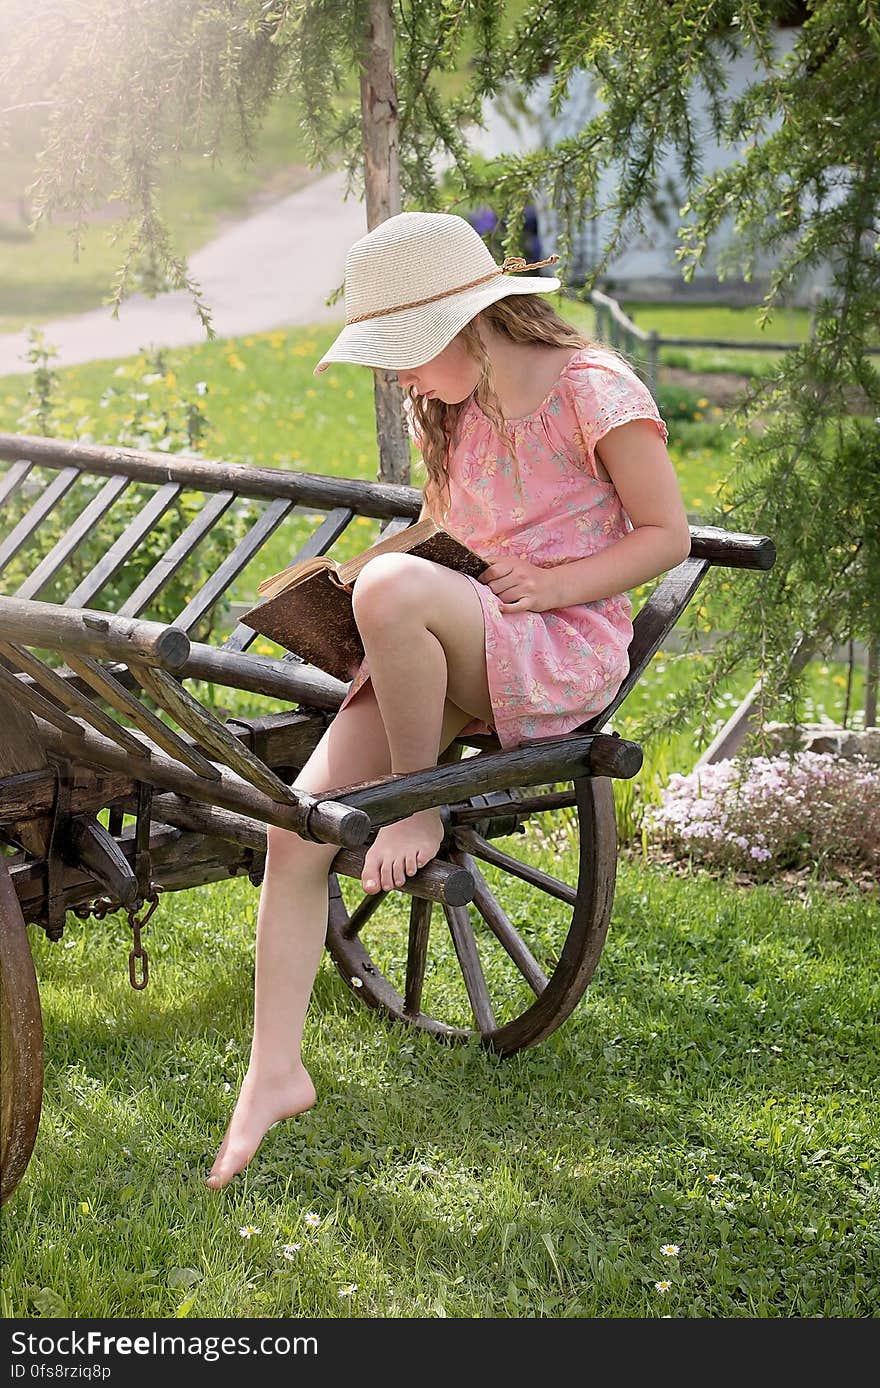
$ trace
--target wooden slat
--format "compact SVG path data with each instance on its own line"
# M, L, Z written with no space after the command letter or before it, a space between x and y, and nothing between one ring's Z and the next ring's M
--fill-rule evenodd
M528 864L522 863L508 854L496 848L473 829L462 827L454 829L453 834L457 846L518 878L527 882L554 897L574 906L577 900L577 890L562 881Z
M278 802L291 804L298 796L238 738L226 728L167 672L131 665L132 672L142 686L174 719L177 724L191 734L201 746L245 780Z
M187 489L209 492L231 490L241 497L268 499L282 497L308 510L327 511L338 506L350 506L356 513L377 518L391 518L402 515L418 516L424 493L417 487L274 468L262 468L213 459L93 445L17 434L0 433L0 458L17 462L23 457L40 466L55 468L74 466L87 473L128 476L140 482L158 484L172 481Z
M22 484L33 467L33 463L27 459L20 459L11 465L6 471L0 484L0 506L9 500Z
M0 642L0 655L26 673L31 675L50 696L56 699L66 708L82 717L92 728L115 741L119 746L135 755L143 755L144 745L125 728L118 724L101 708L75 687L72 682L64 679L54 670L24 648L17 645Z
M65 606L74 607L88 605L118 570L174 502L181 490L179 483L168 483L156 491L91 571L65 601Z
M51 722L63 731L73 735L82 735L82 727L31 686L24 683L0 664L0 691L4 691L15 701L24 706L37 715Z
M235 499L235 493L228 489L214 495L208 500L179 537L159 559L141 583L118 609L120 616L137 616L144 610L172 577L181 563L187 558Z
M268 506L258 521L174 621L173 625L188 632L214 605L272 534L294 505L293 500L275 499Z
M653 657L677 622L710 567L710 561L692 555L666 574L636 616L633 623L633 636L629 648L630 669L616 695L600 713L575 729L576 733L598 730L607 723L641 677Z
M71 668L85 680L96 693L150 737L169 755L198 774L212 781L218 780L221 774L214 765L178 736L164 723L143 705L95 661L84 655L68 655L68 662Z
M483 1036L496 1030L497 1026L470 921L467 907L443 905L477 1028Z
M469 871L474 881L474 904L487 924L537 996L541 995L547 985L548 980L497 900L473 856L461 850L454 850L449 856Z
M432 907L432 903L415 897L411 903L404 1003L404 1013L413 1017L420 1011L427 960L427 956Z
M78 546L86 539L93 528L130 484L130 479L123 477L110 478L68 530L57 542L36 568L25 580L16 591L15 596L26 599L34 598L55 576Z
M338 507L333 510L310 536L287 567L288 569L304 561L324 554L344 531L356 513L349 507ZM238 624L232 633L223 644L223 649L237 651L246 651L258 633L242 622Z
M78 468L69 467L62 470L42 493L0 546L0 571L4 568L9 561L27 541L42 521L74 484L81 474Z

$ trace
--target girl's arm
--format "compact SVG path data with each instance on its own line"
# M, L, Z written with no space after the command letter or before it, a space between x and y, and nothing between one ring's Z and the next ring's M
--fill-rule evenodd
M608 431L595 450L612 481L634 529L598 553L545 570L555 593L553 606L574 606L623 593L677 565L690 553L690 537L687 518L675 472L666 447L653 424L647 420L635 420Z

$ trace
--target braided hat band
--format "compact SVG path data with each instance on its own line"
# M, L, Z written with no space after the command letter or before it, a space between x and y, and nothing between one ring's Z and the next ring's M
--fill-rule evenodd
M503 273L514 272L518 273L539 268L556 263L559 259L559 255L554 254L545 259L527 264L524 257L506 257L502 265L487 274L451 289L440 291L439 293L405 303L368 312L346 319L349 325L428 304L475 287Z
M475 228L463 217L446 213L405 212L387 219L350 247L345 266L345 324L314 369L316 376L334 362L348 362L394 372L420 366L436 357L478 313L504 296L551 292L561 289L560 279L547 275L522 273L556 264L557 254L531 263L521 256L509 256L499 265Z

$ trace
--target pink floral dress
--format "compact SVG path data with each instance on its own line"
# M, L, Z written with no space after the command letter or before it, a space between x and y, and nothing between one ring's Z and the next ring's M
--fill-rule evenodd
M530 415L509 421L517 445L514 457L473 398L460 416L457 443L448 460L450 504L446 517L433 517L487 561L511 554L546 568L588 556L623 537L632 527L612 482L603 479L595 453L596 444L609 430L636 419L653 420L665 443L668 434L649 390L619 358L592 345L575 351L543 403ZM501 601L488 585L471 578L483 610L487 672L495 728L475 718L462 732L467 734L495 732L503 749L572 730L608 704L628 672L628 646L632 636L631 605L626 594L543 613L501 611ZM340 707L345 708L370 676L365 656Z

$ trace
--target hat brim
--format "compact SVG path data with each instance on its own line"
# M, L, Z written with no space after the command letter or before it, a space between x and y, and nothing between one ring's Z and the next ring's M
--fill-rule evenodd
M402 370L420 366L436 357L480 310L507 295L554 292L562 287L556 277L503 275L465 292L344 327L314 369L312 374L317 375L334 362L351 363L389 370Z

